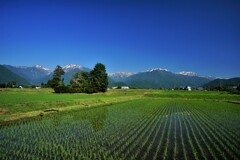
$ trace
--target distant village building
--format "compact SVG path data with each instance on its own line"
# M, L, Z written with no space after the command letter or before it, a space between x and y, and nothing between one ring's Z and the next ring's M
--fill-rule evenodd
M112 87L112 89L129 89L129 87L127 86L116 86Z
M193 89L189 86L187 86L186 85L185 90L191 91Z
M129 87L127 86L122 86L121 89L129 89Z

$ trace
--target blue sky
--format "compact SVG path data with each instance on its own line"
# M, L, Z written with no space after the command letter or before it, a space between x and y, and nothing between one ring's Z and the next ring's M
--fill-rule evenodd
M0 64L32 66L38 64L53 69L57 65L77 64L92 68L98 62L105 63L108 73L122 71L137 72L159 67L167 69L174 72L183 71L193 71L203 75L214 75L222 77L233 77L240 76L240 1L235 0L221 0L213 1L209 0L195 1L171 1L113 0L93 0L83 1L61 0L55 1L51 0L45 1L31 0L0 0Z

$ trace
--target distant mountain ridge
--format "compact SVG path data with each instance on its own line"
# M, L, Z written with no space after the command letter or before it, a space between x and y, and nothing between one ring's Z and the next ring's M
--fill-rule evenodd
M11 82L13 81L17 83L17 85L28 85L30 84L27 80L20 76L7 69L7 68L2 65L0 65L0 83L6 83Z
M223 79L216 79L210 82L203 85L203 87L208 89L212 89L216 87L232 87L236 86L236 87L240 86L240 77L235 77L237 78Z
M182 72L177 72L176 74L186 75L189 76L198 76L198 74L194 72L184 71L180 71Z
M194 72L186 72L184 71L176 73L171 72L166 69L160 68L155 68L146 71L140 72L133 74L126 74L130 72L125 72L125 74L121 72L109 74L109 76L115 83L112 82L111 85L120 84L124 84L134 88L175 88L184 87L188 85L194 87L199 87L206 83L210 82L212 80L206 77L199 76Z
M130 87L137 88L176 88L188 86L197 87L202 86L208 83L212 80L217 79L213 76L199 76L196 72L184 71L175 73L163 68L155 68L137 73L127 72L118 72L109 74L109 86L121 86L126 85ZM7 79L6 77L16 77L15 79L24 84L38 84L45 83L52 78L53 74L53 70L37 65L30 67L25 66L21 66L1 65L0 78L1 82L6 82L11 79ZM65 72L64 79L64 84L68 85L72 76L74 73L83 71L90 72L91 70L89 68L74 64L70 64L62 67Z
M2 65L5 67L9 70L18 75L22 77L27 80L30 84L35 84L42 83L39 81L43 79L52 72L50 71L52 70L46 69L38 65L32 67L20 66Z
M46 68L43 67L39 65L31 66L33 67L23 66L19 66L5 65L1 65L13 73L21 77L25 77L24 78L28 83L29 84L38 84L45 83L50 79L51 79L53 74L53 70ZM82 66L70 64L62 67L65 72L65 75L63 76L64 80L65 83L68 84L73 74L80 71L88 71L88 73L91 69Z
M111 79L117 82L124 81L124 79L135 74L136 73L128 72L114 72L116 73L111 73L107 76L111 77Z

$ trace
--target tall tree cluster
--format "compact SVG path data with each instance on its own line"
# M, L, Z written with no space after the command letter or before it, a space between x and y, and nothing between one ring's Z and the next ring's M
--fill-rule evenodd
M89 80L90 80L90 84L88 85L90 85L93 92L106 92L108 84L108 78L105 67L103 64L99 63L97 63L94 68L90 73Z
M78 72L76 73L72 76L72 77L70 81L70 87L71 92L87 93L89 92L90 85L89 84L89 78L90 74L87 72Z
M102 63L97 63L94 68L91 72L78 72L73 75L70 81L70 85L69 86L65 86L61 77L64 73L63 69L59 66L55 68L53 77L48 83L55 91L57 93L90 93L105 92L107 91L108 81L108 77L106 71L105 65L101 64Z

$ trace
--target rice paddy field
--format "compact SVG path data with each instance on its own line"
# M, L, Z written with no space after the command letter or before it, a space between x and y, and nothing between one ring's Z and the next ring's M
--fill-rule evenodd
M0 91L0 159L114 159L143 159L147 160L170 159L240 159L240 96L219 92L193 91L194 92L180 91L140 90L112 90L102 94L53 94L51 90L46 89L38 91L29 89L27 90L5 90Z

